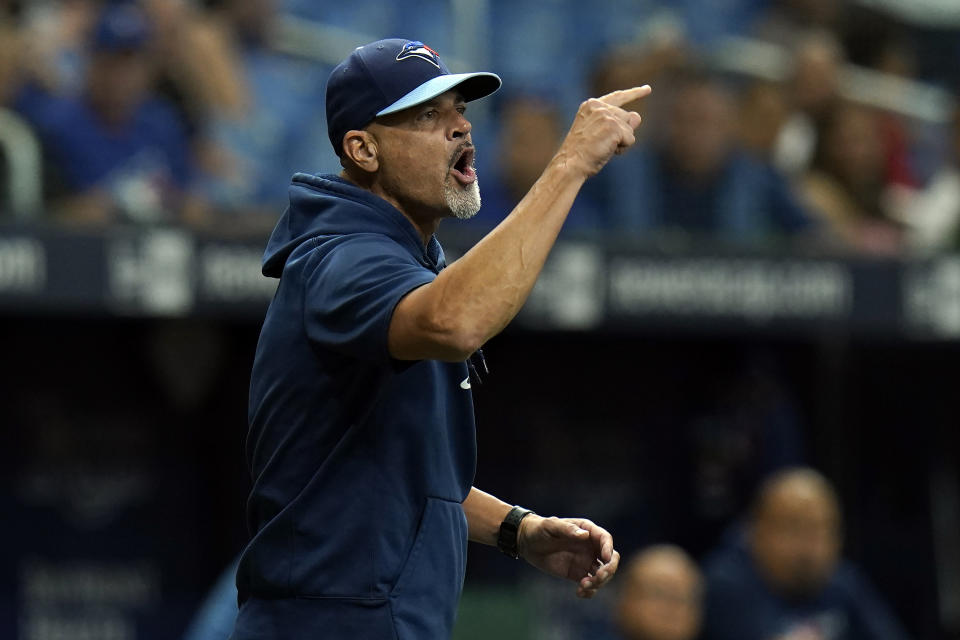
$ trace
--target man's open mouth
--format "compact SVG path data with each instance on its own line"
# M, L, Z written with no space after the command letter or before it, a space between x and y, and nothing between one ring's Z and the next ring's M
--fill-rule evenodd
M451 172L457 180L459 182L464 185L468 185L476 181L476 172L473 165L475 153L473 147L465 147L460 150L458 155L455 159L451 168Z

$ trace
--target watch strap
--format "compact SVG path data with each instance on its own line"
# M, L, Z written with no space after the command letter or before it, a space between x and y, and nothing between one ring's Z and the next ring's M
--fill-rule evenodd
M515 505L508 513L500 525L497 542L497 548L503 553L515 559L519 558L518 540L520 524L524 517L534 512Z

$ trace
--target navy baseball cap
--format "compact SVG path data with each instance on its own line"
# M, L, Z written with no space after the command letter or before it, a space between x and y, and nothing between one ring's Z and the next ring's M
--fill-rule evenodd
M151 34L146 17L137 6L125 3L109 4L103 10L95 27L93 38L93 48L98 51L135 51L143 48Z
M435 51L421 42L403 39L384 39L357 48L331 72L326 89L326 110L329 138L338 156L342 154L342 140L347 131L363 128L379 116L390 114L425 102L456 87L468 102L491 94L501 86L501 80L496 74L485 72L452 74Z

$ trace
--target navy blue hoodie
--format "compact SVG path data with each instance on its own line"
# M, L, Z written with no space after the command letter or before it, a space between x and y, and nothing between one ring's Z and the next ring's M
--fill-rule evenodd
M467 524L461 505L473 482L476 459L474 414L466 364L434 361L400 362L389 356L387 338L392 311L406 293L433 280L445 264L441 247L434 237L425 248L414 226L388 202L337 177L296 174L290 189L290 205L270 238L263 262L263 274L281 279L263 326L251 375L247 456L253 484L247 507L252 538L241 559L237 580L241 608L233 639L342 638L446 639L450 635L466 567Z

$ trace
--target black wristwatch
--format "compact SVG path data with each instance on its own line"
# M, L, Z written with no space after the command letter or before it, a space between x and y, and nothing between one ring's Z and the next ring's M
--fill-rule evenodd
M506 516L500 526L497 542L497 548L503 553L515 559L519 558L518 540L519 528L522 519L533 512L515 505Z

